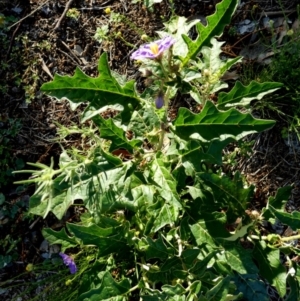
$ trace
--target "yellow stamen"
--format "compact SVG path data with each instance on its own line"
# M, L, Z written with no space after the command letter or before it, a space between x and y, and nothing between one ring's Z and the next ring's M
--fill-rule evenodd
M150 46L150 49L154 55L157 55L159 52L159 47L156 43L152 43Z

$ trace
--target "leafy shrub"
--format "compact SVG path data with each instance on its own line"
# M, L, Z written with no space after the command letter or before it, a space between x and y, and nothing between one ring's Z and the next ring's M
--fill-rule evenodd
M287 255L300 250L286 242L296 237L283 238L278 235L261 236L258 228L264 219L273 225L275 218L294 229L299 228L299 215L296 211L291 214L285 213L283 208L291 189L287 187L280 189L275 197L270 197L268 204L261 214L247 209L254 195L254 187L246 185L242 176L237 171L232 177L222 173L222 150L231 142L236 141L249 134L268 130L274 125L274 121L254 119L247 110L251 100L259 98L281 87L281 83L263 83L251 82L247 87L237 82L229 93L220 92L216 102L211 100L211 95L228 86L220 80L222 76L239 58L226 61L220 60L221 44L214 37L220 35L237 6L237 1L225 0L217 5L216 13L208 18L207 27L197 22L188 23L184 17L176 18L166 25L166 32L159 32L160 40L145 45L132 54L132 58L142 60L141 71L146 77L148 87L140 95L135 88L134 81L125 81L110 71L106 53L101 55L98 66L99 76L92 79L77 68L74 76L55 76L53 81L42 86L44 92L59 99L67 98L74 109L81 103L87 104L82 115L82 127L60 128L60 138L75 132L82 135L82 145L80 149L63 150L57 167L31 163L36 169L27 171L33 176L23 183L37 183L37 190L30 200L30 212L46 217L51 210L60 220L68 208L78 200L82 200L86 210L79 223L68 223L59 232L46 227L42 233L51 244L61 244L62 251L81 249L71 257L76 262L82 251L96 248L97 256L85 259L89 267L84 271L79 268L73 279L81 278L76 300L175 300L269 300L267 289L268 283L276 288L280 296L298 296L300 272L296 264L287 258L284 266L279 258L282 251ZM194 113L186 108L180 108L173 121L168 114L169 103L178 93L191 95L199 105L200 113ZM194 24L199 35L192 41L187 34ZM243 108L243 113L235 108Z

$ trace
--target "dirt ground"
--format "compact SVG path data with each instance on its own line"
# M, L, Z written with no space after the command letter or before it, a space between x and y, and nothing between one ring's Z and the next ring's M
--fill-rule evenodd
M163 23L169 20L173 13L193 19L201 19L214 12L216 3L221 1L174 0L172 5L166 0L156 4L150 12L140 0L133 4L131 0L10 0L0 0L0 15L8 16L5 35L1 35L0 64L0 129L9 126L8 119L20 120L21 125L16 135L12 137L9 151L12 158L20 158L25 162L37 162L48 164L51 156L57 157L61 150L60 145L53 140L56 136L57 123L67 126L79 122L78 111L72 112L67 102L59 102L42 94L39 89L42 84L51 80L54 74L73 75L76 65L92 77L97 75L97 62L101 52L108 51L111 68L116 71L140 82L139 73L129 57L133 50L143 43L141 35L156 36L155 31L163 29ZM251 157L237 156L236 166L227 165L227 169L242 171L249 183L253 184L257 187L255 199L251 207L258 210L265 205L268 197L274 194L279 187L290 185L294 187L288 206L288 210L300 210L300 190L299 172L300 152L295 145L290 145L281 137L281 122L271 130L248 138L255 140ZM51 217L45 222L40 219L28 220L24 219L29 197L34 192L34 186L30 186L21 192L17 192L18 187L10 181L0 189L7 201L13 204L23 199L25 205L16 212L13 225L8 218L0 214L0 240L2 244L8 234L14 242L20 238L14 247L16 252L14 258L4 269L0 269L0 282L24 271L27 263L41 261L40 246L42 239L40 229L45 223L49 226L55 225L56 221ZM250 38L245 35L232 36L227 33L234 24L254 16L259 20L262 13L277 13L283 10L291 13L291 19L296 12L297 1L288 1L258 0L256 1L240 1L244 4L239 8L230 25L226 29L221 39L225 41L224 52L227 56L236 57L249 42ZM97 29L108 24L108 31L100 44L94 37ZM105 12L106 8L121 15L121 19L114 22L109 21L110 15ZM79 13L76 17L63 14L67 5ZM77 143L77 136L68 138L63 144L65 148ZM17 175L13 180L25 177Z

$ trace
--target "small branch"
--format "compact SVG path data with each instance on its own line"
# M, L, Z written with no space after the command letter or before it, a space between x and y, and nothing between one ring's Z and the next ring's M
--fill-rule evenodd
M15 37L16 34L19 28L20 28L21 22L19 22L18 26L17 26L12 35L10 40L10 44L8 49L7 52L6 57L6 61L10 60L9 59L12 47Z
M60 40L59 40L65 48L69 50L69 51L72 55L73 57L77 62L77 64L81 65L82 62L80 60L76 55L64 41Z
M73 0L69 0L65 7L65 8L62 14L55 27L54 26L54 30L58 30L61 24L61 23L70 7L71 3L72 5Z
M95 7L80 8L77 10L86 11L99 11L104 9L108 7L112 8L116 6L112 6L108 5L107 6Z
M137 285L133 287L129 290L129 292L133 292L135 290L139 288L139 285Z
M180 257L182 253L183 249L182 242L178 234L176 232L175 237L176 241L177 239L178 247L178 256Z
M285 241L285 242L298 239L300 238L300 234L296 235L295 235L287 237L283 237L282 236L281 241Z

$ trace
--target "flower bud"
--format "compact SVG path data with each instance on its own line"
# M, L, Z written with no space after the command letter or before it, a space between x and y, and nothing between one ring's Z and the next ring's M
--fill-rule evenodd
M155 105L157 109L161 109L164 105L164 98L162 94L159 94L155 100Z
M26 271L30 272L33 271L34 267L33 264L29 263L26 267Z
M111 11L110 7L108 7L103 11L107 14L110 14L111 12Z
M149 37L145 34L144 33L141 37L141 40L146 41L148 41Z
M141 76L144 77L148 77L152 75L153 75L152 71L148 70L149 69L144 69L143 71L142 69Z
M208 69L204 69L203 71L203 75L206 77L209 77L211 74L209 70Z

